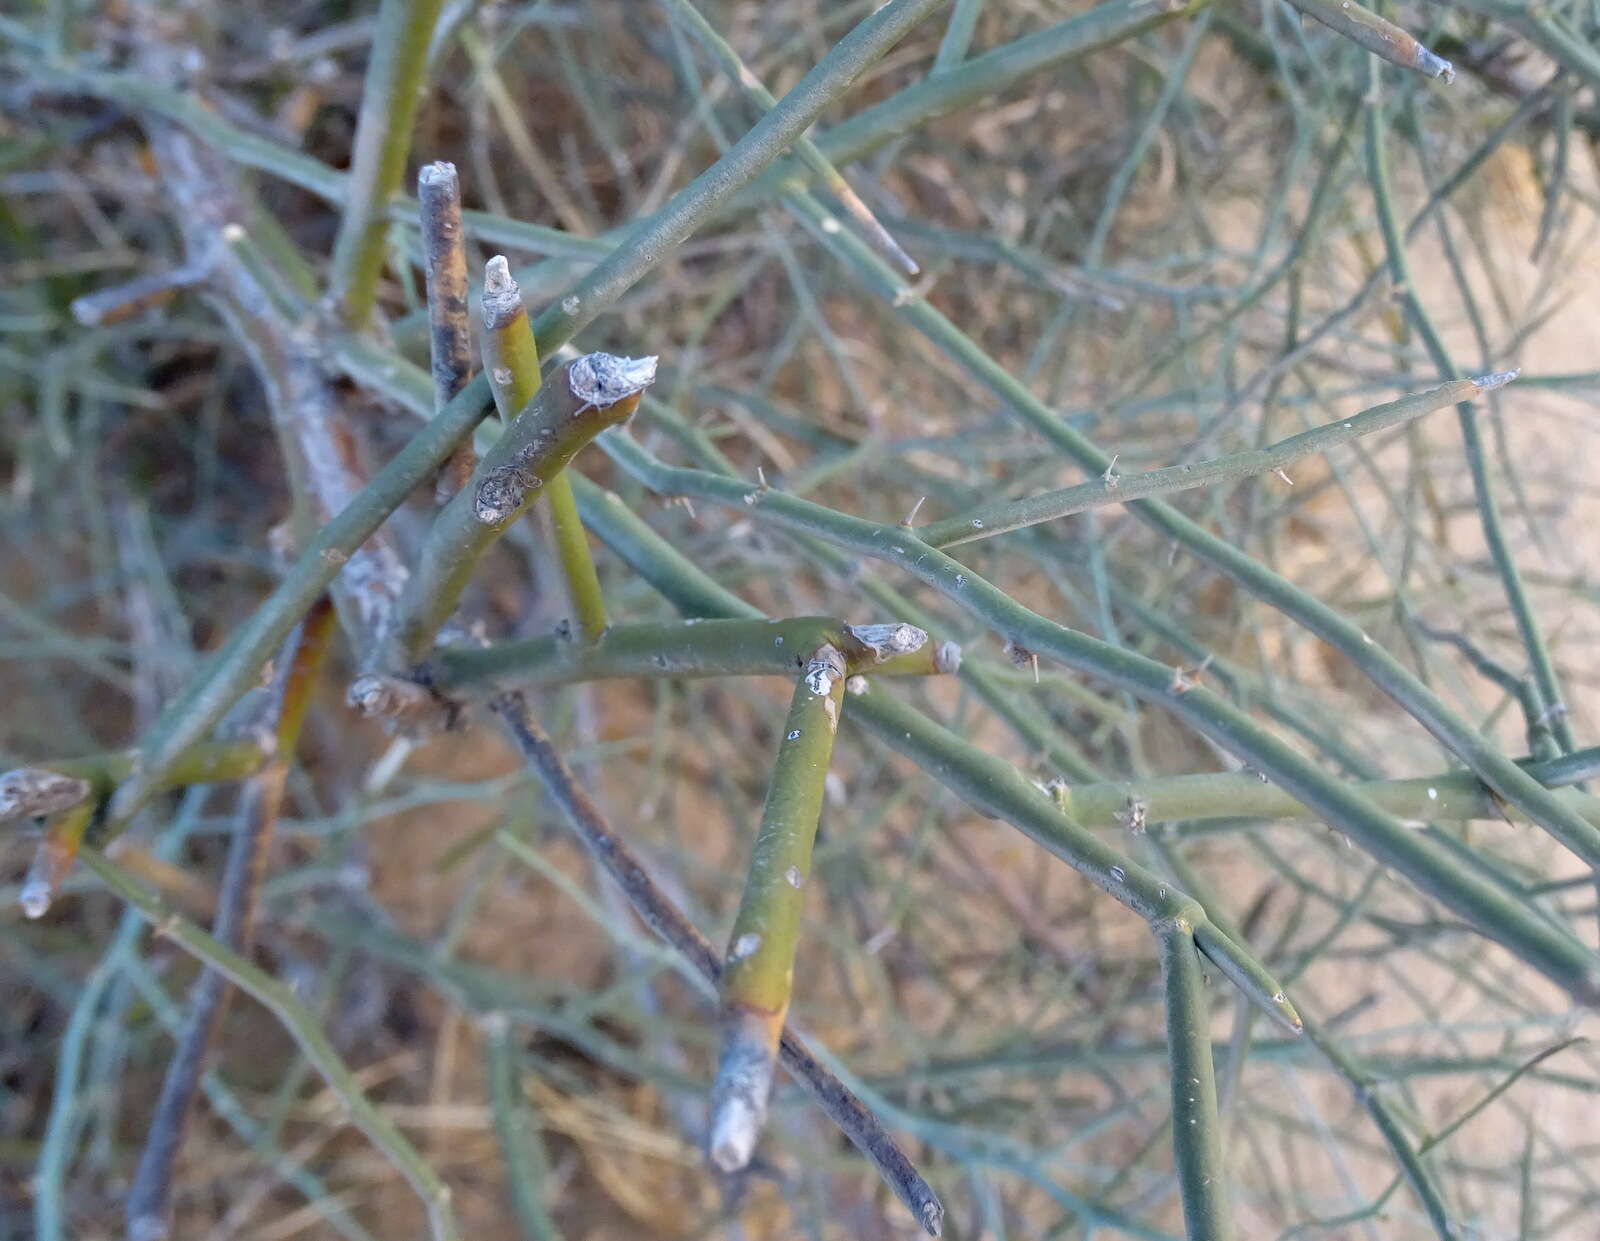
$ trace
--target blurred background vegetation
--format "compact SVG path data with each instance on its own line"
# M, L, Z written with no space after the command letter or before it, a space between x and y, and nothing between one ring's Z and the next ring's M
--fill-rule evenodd
M651 452L893 525L1087 477L901 312L930 303L1126 473L1260 446L1455 376L1522 368L1517 382L1476 402L1485 493L1449 410L1265 475L1177 497L1183 512L1356 622L1507 755L1558 754L1593 738L1600 567L1596 496L1598 11L1591 5L1407 4L1386 14L1456 67L1452 84L1392 65L1280 0L1140 7L1107 44L1027 58L1089 7L1075 0L959 0L922 23L827 110L812 135L922 271L882 299L768 176L671 254L578 338L584 348L661 356L662 376L631 434ZM0 28L0 767L129 746L274 584L293 501L254 357L194 289L101 322L75 319L75 298L183 268L194 209L150 152L150 127L180 120L217 149L298 262L322 269L340 219L327 171L348 166L376 6L288 0L246 5L20 2ZM261 897L255 958L315 1013L361 1086L446 1181L466 1236L895 1237L916 1226L795 1087L780 1080L768 1134L749 1177L718 1178L700 1154L716 1035L708 1006L571 841L495 729L483 724L414 744L350 713L342 692L362 657L337 643L306 722ZM916 1158L959 1237L1180 1236L1159 963L1138 921L1064 864L848 727L830 773L791 1013ZM1241 815L1095 828L1134 857L1203 885L1323 1032L1316 1042L1267 1028L1218 976L1207 986L1237 1229L1243 1238L1593 1238L1600 1205L1593 1015L1320 821ZM468 208L469 271L506 252L535 313L558 303L624 226L658 209L757 119L675 4L630 0L450 0L434 37L410 162L455 161ZM196 965L79 867L43 919L25 921L16 900L37 836L12 824L0 844L0 1239L121 1236L121 1207ZM1048 618L1187 671L1342 779L1428 776L1460 765L1341 654L1115 504L959 549L974 571ZM1128 781L1241 766L1178 718L1013 646L906 575L817 550L740 512L658 496L594 448L578 466L722 585L773 615L916 621L962 644L990 691L950 678L906 691L951 729L1041 781ZM607 813L716 945L731 926L789 689L773 678L580 685L539 692L535 710ZM424 1226L413 1194L265 1009L234 998L174 1178L175 1237L413 1238ZM1588 868L1508 805L1503 816L1413 825L1592 947L1597 897ZM223 786L160 797L121 841L118 862L192 917L209 919L236 798ZM877 6L865 0L703 0L696 7L778 98ZM472 598L495 636L548 633L565 615L553 558L537 536L502 541ZM417 362L427 357L414 225L393 227L375 340ZM339 378L366 466L388 459L418 425L380 386ZM613 552L596 548L612 618L665 619L674 611ZM1437 1187L1449 1224L1429 1216L1369 1106L1374 1096ZM975 63L983 70L936 115L872 113ZM906 591L920 615L887 615L869 578ZM413 502L390 525L414 547L429 506ZM1505 555L1484 540L1485 495L1497 501ZM1507 598L1508 560L1526 594L1521 618Z

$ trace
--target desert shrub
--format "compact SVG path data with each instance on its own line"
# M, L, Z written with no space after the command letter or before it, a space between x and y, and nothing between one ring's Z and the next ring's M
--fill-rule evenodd
M1378 13L1332 2L549 2L97 6L29 1L0 20L4 647L4 1112L0 1228L8 1236L878 1236L1592 1237L1597 1202L1584 1117L1600 1078L1578 1025L1596 997L1597 752L1579 690L1593 680L1590 443L1597 87L1594 11L1480 0Z

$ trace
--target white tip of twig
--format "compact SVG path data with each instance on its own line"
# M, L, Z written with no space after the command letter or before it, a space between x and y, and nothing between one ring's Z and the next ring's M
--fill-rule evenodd
M921 1211L921 1224L928 1235L937 1238L941 1236L944 1213L942 1205L936 1199L923 1203Z
M151 1214L139 1216L129 1221L126 1234L128 1241L165 1241L170 1234L166 1219L160 1216Z
M1519 377L1521 372L1518 368L1474 377L1473 382L1480 392L1493 391L1505 386Z
M25 917L35 921L49 911L52 903L52 896L49 883L41 878L30 878L22 886L19 892L18 903Z
M412 715L432 702L432 696L425 687L415 682L398 677L378 674L364 674L353 680L347 688L347 703L365 716L384 718Z
M946 640L939 643L934 652L934 666L937 671L944 674L953 674L959 671L962 661L962 647L952 640Z
M926 643L928 636L924 630L910 624L890 622L857 626L845 625L844 630L847 636L870 652L874 663L879 663L894 656L912 653L918 650Z
M0 775L0 822L21 818L43 816L58 813L82 802L92 792L89 783L81 779L42 768L20 768Z
M522 307L519 287L511 272L508 261L504 255L495 255L486 263L482 297L482 310L485 327L491 330L504 326Z
M724 1173L738 1172L749 1164L764 1124L773 1073L773 1059L759 1038L742 1026L730 1031L723 1044L714 1086L712 1119L708 1145L710 1159Z
M425 165L418 171L418 186L441 186L454 184L458 178L456 166L450 161L437 161Z
M751 1111L742 1099L727 1102L719 1109L711 1137L710 1154L713 1163L724 1173L735 1173L748 1165L764 1118Z
M1447 85L1453 83L1455 76L1455 69L1452 63L1424 47L1418 46L1416 54L1416 68L1428 77L1440 80Z
M655 380L658 360L654 355L637 359L597 352L581 356L569 365L567 374L570 391L586 406L599 407L608 406L644 390Z

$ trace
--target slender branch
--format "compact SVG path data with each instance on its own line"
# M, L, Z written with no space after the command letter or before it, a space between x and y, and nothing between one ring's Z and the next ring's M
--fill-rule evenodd
M503 1013L488 1013L481 1022L488 1093L512 1210L527 1241L559 1241L559 1235L545 1202L549 1176L544 1145L528 1113L528 1104L517 1070L510 1022Z
M504 256L496 256L487 263L484 287L484 359L491 372L490 382L502 419L508 421L537 394L541 381L538 350L524 302ZM588 641L594 641L608 628L601 585L573 497L569 474L564 469L550 477L545 489L550 509L553 537L570 604L581 634Z
M978 749L923 714L888 696L871 679L853 683L846 699L847 717L986 814L999 818L1033 840L1150 924L1163 924L1181 916L1190 924L1203 950L1243 993L1277 1024L1294 1033L1300 1028L1298 1013L1275 978L1248 950L1223 933L1192 897L1066 816L1054 801L1012 766Z
M203 265L209 274L207 288L219 313L246 352L264 386L297 507L292 516L296 536L306 538L352 502L367 483L357 444L340 396L325 371L325 362L317 339L281 313L273 292L227 240L252 214L214 152L172 125L153 123L149 128L151 142L191 264ZM349 566L333 592L347 638L359 649L383 628L405 572L393 539L384 531L348 551ZM262 656L284 636L279 632Z
M936 74L945 72L958 65L966 58L985 0L955 0L952 13L949 19L935 59L932 73Z
M1228 1241L1236 1235L1228 1198L1226 1169L1211 1046L1209 1012L1193 931L1180 917L1155 933L1165 982L1166 1023L1172 1097L1173 1145L1188 1241Z
M835 166L853 162L931 118L963 108L1003 92L1026 79L1126 41L1167 22L1200 12L1211 0L1109 0L1082 13L930 76L830 128L816 140L821 151ZM808 179L793 161L785 161L752 187L751 196L775 194L781 187L798 188Z
M432 1241L454 1241L459 1236L450 1204L450 1191L392 1120L364 1094L358 1079L342 1061L313 1014L304 1007L287 984L283 984L179 914L92 846L83 850L84 862L110 889L164 936L261 1003L276 1017L345 1108L351 1121L405 1178L424 1205Z
M425 679L438 692L448 697L621 678L688 678L761 675L799 676L810 652L826 642L842 652L850 675L871 671L876 675L932 675L956 671L961 662L960 648L952 642L930 642L924 631L910 625L852 626L826 617L802 617L782 620L714 620L614 626L593 644L578 643L554 635L481 647L443 647L436 649L425 667Z
M141 752L133 748L13 770L0 776L0 823L57 813L87 799L101 801L134 772ZM272 755L256 738L200 743L178 757L165 773L158 792L195 784L223 783L243 779L256 773Z
M353 146L349 179L344 189L344 208L335 242L329 276L328 296L346 326L357 331L364 327L376 303L378 281L384 262L389 200L400 187L411 142L412 131L425 82L426 54L442 0L382 0L366 73Z
M180 266L146 274L120 284L77 297L72 302L70 307L74 320L86 327L99 327L117 323L143 310L168 304L177 292L203 282L207 274L203 267L186 263Z
M919 23L949 0L888 0L852 29L749 131L660 210L637 225L605 259L540 316L534 327L542 355L548 356L608 308L640 278L711 217L760 172L793 145L828 106L841 96L861 73L877 61Z
M700 975L715 984L723 967L710 943L659 888L625 842L611 828L531 714L523 697L513 693L500 697L494 706L514 744L580 840L623 891L638 916L657 936L681 953ZM939 1236L943 1212L937 1197L868 1108L813 1056L795 1033L784 1031L778 1052L785 1069L806 1087L833 1122L868 1159L929 1235Z
M1475 409L1465 401L1457 406L1458 421L1484 539L1527 656L1542 708L1529 720L1530 728L1541 723L1548 726L1561 750L1571 751L1574 741L1557 673L1507 539ZM1386 250L1388 265L1402 307L1421 338L1435 367L1444 374L1453 364L1447 348L1412 281L1407 243L1398 226L1389 188L1381 79L1375 64L1369 68L1369 88L1365 128L1369 177ZM1560 840L1556 827L1544 824Z
M1097 480L1020 499L987 503L955 516L915 528L916 535L931 546L946 548L1107 505L1222 484L1283 469L1302 459L1363 436L1404 424L1455 403L1497 389L1514 380L1517 371L1454 380L1423 393L1414 394L1302 432L1271 445L1198 462L1121 475L1110 471Z
M764 1125L778 1045L790 1001L801 911L847 674L844 655L827 643L814 649L796 685L770 780L741 904L729 940L721 987L721 1045L714 1086L709 1141L710 1158L726 1173L747 1167Z
M1435 54L1407 32L1353 0L1288 0L1298 10L1392 64L1450 84L1455 79L1455 70L1451 62Z
M334 616L327 600L320 602L284 643L266 709L278 742L272 763L245 784L217 900L211 935L226 948L248 956L257 899L292 757L315 677L326 653ZM171 1174L200 1083L207 1051L220 1025L228 982L218 971L205 966L190 990L184 1023L147 1128L145 1143L124 1207L127 1241L156 1241L169 1235Z
M1133 817L1142 825L1224 818L1269 819L1278 822L1314 820L1316 816L1295 798L1250 773L1207 773L1126 781L1053 787L1053 791L1067 813L1088 827L1126 826ZM1507 807L1472 774L1458 771L1407 779L1356 783L1359 793L1384 810L1407 821L1504 820ZM1596 769L1600 750L1592 749L1570 757L1586 759L1573 779L1556 761L1521 761L1520 766L1547 788L1588 779ZM1600 826L1600 798L1575 790L1562 790L1559 799Z
M907 273L915 276L920 269L841 174L808 136L802 135L792 148L803 164L818 177L877 247ZM777 101L734 49L705 18L690 0L664 0L763 114L776 107Z
M1320 1022L1308 1016L1303 1018L1305 1041L1345 1083L1354 1101L1366 1112L1422 1204L1440 1241L1457 1241L1457 1233L1437 1184L1414 1146L1403 1121L1380 1088L1380 1076L1347 1050ZM1208 886L1179 850L1158 839L1154 846L1174 876L1203 899L1209 899ZM1218 916L1225 933L1243 938L1225 914ZM1259 1039L1249 1048L1259 1060L1261 1047Z
M468 315L468 288L459 178L454 164L442 161L422 167L417 184L429 325L430 355L436 411L444 408L472 376L472 355ZM442 471L436 485L436 501L442 505L463 488L476 462L471 441L463 441Z

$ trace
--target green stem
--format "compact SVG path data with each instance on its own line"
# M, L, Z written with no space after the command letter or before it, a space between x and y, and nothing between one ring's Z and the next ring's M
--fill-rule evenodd
M1109 828L1127 824L1132 816L1144 825L1225 818L1269 819L1278 822L1312 820L1316 816L1291 796L1250 773L1208 773L1080 785L1058 789L1057 796L1067 813L1086 826ZM1457 771L1410 779L1362 782L1354 785L1360 794L1385 811L1406 820L1435 821L1504 820L1506 807L1474 775ZM1564 790L1556 796L1595 823L1600 824L1600 799L1576 790ZM1525 761L1521 764L1531 777L1548 787L1562 782L1558 763ZM1590 778L1592 761L1580 769L1579 780ZM1588 750L1575 757L1593 758L1600 751Z
M482 1022L486 1074L495 1130L513 1212L527 1241L558 1241L560 1235L545 1203L548 1180L548 1165L543 1142L532 1120L517 1070L510 1023L503 1013L489 1013Z
M1200 946L1224 974L1273 1021L1293 1033L1301 1028L1298 1013L1275 978L1252 954L1220 929L1192 897L1068 818L1056 803L1010 764L980 751L922 713L885 694L869 681L865 687L846 696L848 718L983 812L999 818L1049 851L1106 893L1152 924L1163 924L1181 916L1192 927Z
M910 625L894 627L908 632L898 645L912 648L883 656L852 637L850 627L827 617L801 617L782 620L714 620L623 625L611 628L593 644L581 644L552 635L482 647L443 647L436 650L427 665L428 683L445 696L479 695L533 686L550 686L620 678L688 678L763 675L797 676L803 669L809 653L826 642L842 651L850 674L871 671L875 675L929 675L956 670L960 650L951 643L930 642L924 632Z
M58 761L0 774L0 822L58 812L85 800L102 801L139 768L140 750L129 749ZM163 774L157 792L197 784L232 782L257 773L268 756L256 739L243 740L199 743L178 755ZM59 795L46 796L56 789Z
M778 1046L790 1001L804 891L811 874L811 858L847 675L844 656L829 643L814 649L796 686L775 761L740 907L730 937L721 986L721 1047L713 1094L709 1144L712 1161L726 1173L747 1166L764 1124Z
M1498 501L1480 431L1477 411L1464 401L1457 406L1458 420L1484 539L1525 650L1542 705L1543 719L1529 720L1530 726L1548 725L1563 752L1575 747L1557 673L1505 534ZM1407 245L1393 210L1386 159L1386 131L1378 66L1369 68L1369 89L1366 125L1368 168L1375 204L1385 242L1389 270L1406 313L1421 338L1435 366L1444 374L1452 365L1451 357L1413 282Z
M534 327L541 354L547 356L611 306L618 298L803 135L806 129L866 70L923 20L949 0L894 0L882 5L840 40L798 83L737 142L654 215L639 223L605 259L540 316Z
M377 667L401 676L427 659L439 629L449 620L476 565L489 548L532 504L540 488L566 466L577 452L603 430L625 421L637 406L640 393L654 378L655 359L630 360L607 354L589 354L561 367L559 381L547 384L517 413L479 464L467 486L436 516L403 591Z
M1188 1241L1229 1241L1235 1234L1229 1201L1210 1034L1210 1016L1193 931L1181 918L1158 930L1156 936L1164 976L1167 1036L1171 1078L1173 1145Z
M595 642L607 631L608 621L600 583L573 495L569 474L564 471L552 477L547 491L551 520L552 536L580 633L587 642Z
M483 353L486 367L491 368L491 385L502 419L507 422L537 394L541 381L538 350L525 304L504 256L496 256L487 263L484 290L484 324ZM549 479L546 489L550 508L553 539L570 603L581 634L591 643L607 630L607 617L601 586L572 493L571 475L563 470Z
M512 740L579 839L622 890L640 918L655 934L678 951L703 978L715 984L723 967L711 945L652 878L624 840L609 825L544 732L538 727L520 694L504 694L494 705ZM873 1166L929 1235L939 1236L944 1207L871 1110L813 1055L799 1035L786 1029L778 1049L784 1068L811 1093L814 1100ZM690 583L698 571L684 561L680 578Z
M452 1241L459 1236L450 1205L450 1192L423 1157L381 1109L366 1097L356 1076L347 1068L312 1014L301 1005L291 988L275 979L177 913L95 848L83 849L83 862L116 894L165 937L247 993L273 1013L344 1106L352 1122L400 1172L424 1204L430 1235L435 1241Z
M442 0L382 0L364 84L339 230L335 240L329 278L329 296L346 326L357 331L366 325L376 302L377 284L384 263L390 199L400 187L410 147L413 127L424 86L427 50Z
M809 137L802 134L792 149L805 166L818 177L878 248L909 274L917 274L920 269L873 213L844 177ZM664 0L762 113L770 112L778 102L733 48L709 23L690 0Z
M1515 371L1455 380L1428 391L1404 397L1337 421L1312 428L1268 446L1203 461L1123 475L1109 471L1102 479L1017 500L993 502L915 529L918 537L933 547L947 547L985 538L1102 506L1222 484L1282 469L1306 457L1369 434L1399 426L1450 405L1503 386L1515 377Z
M1170 3L1166 0L1110 0L1034 34L1013 41L918 82L826 131L817 141L822 153L837 166L854 161L930 118L970 105L1010 88L1025 79L1125 41L1162 24L1200 11L1210 0ZM781 185L796 188L804 184L804 174L787 160L754 187L752 193L775 192Z
M962 63L968 53L985 0L956 0L936 55L932 73L937 74L946 72Z
M1439 1190L1401 1120L1380 1087L1380 1076L1349 1052L1317 1021L1303 1016L1305 1041L1345 1083L1356 1103L1366 1112L1425 1209L1440 1241L1456 1241L1457 1234ZM1208 887L1178 850L1157 839L1154 846L1175 878L1207 902L1210 898ZM1243 936L1224 914L1218 920L1227 934L1243 940ZM1249 1046L1254 1059L1260 1060L1263 1046L1258 1040ZM1399 1075L1386 1069L1381 1073L1384 1080Z

